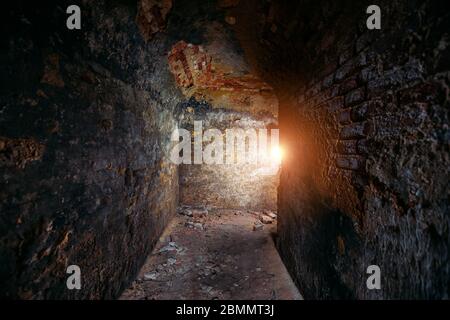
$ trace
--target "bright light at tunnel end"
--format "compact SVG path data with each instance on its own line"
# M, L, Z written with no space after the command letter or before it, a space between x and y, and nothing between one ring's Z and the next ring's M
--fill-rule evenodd
M271 152L273 162L277 165L281 165L284 153L284 151L282 147L280 146L274 146L276 147L272 147Z

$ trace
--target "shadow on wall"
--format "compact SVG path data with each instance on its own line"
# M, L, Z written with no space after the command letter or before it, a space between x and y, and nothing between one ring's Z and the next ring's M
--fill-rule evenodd
M351 260L351 256L359 253L361 249L361 239L356 230L352 219L338 210L333 208L327 200L314 189L312 181L305 178L302 192L301 213L299 215L298 209L288 210L283 206L278 209L284 213L278 220L278 235L277 246L287 266L295 266L295 272L290 272L305 299L314 299L320 296L324 299L355 299L355 294L345 282L341 274L343 267L343 262L339 259ZM308 277L308 281L304 281L304 277ZM301 248L297 252L296 247Z

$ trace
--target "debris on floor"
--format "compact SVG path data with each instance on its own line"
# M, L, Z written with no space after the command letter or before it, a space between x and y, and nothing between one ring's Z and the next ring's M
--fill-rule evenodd
M272 235L276 230L276 214L274 218L266 211L258 212L185 206L179 209L176 217L165 231L141 270L139 276L123 294L121 299L267 299L302 299L285 268L274 245ZM268 224L263 224L260 217L266 217L272 221Z
M271 224L273 221L273 219L268 216L264 215L260 215L260 218L259 216L260 221L264 224Z
M167 251L175 251L179 252L183 250L183 249L178 246L175 242L169 242L168 244L160 249L159 248L159 253Z
M264 214L265 214L271 218L273 219L277 219L277 216L274 212L266 210L265 212L264 210Z
M148 273L144 274L144 279L147 280L156 280L158 275L156 272L150 272L152 273Z
M185 226L199 230L204 230L204 226L200 223L195 223L191 221L187 221L185 224Z
M253 227L253 231L256 231L261 230L265 227L264 226L258 219L256 222L255 220Z

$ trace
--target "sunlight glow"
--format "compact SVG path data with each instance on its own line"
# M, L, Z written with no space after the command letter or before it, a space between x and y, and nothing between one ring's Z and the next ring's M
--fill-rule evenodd
M278 165L280 165L284 154L283 149L279 146L275 146L277 147L273 147L271 151L273 161Z

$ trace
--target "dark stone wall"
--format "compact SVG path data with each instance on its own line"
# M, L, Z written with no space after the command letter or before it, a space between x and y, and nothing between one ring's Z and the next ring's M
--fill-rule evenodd
M450 249L448 194L449 168L449 31L450 21L448 4L444 1L378 1L382 14L382 30L369 31L366 27L366 8L371 3L363 1L275 1L270 4L259 6L260 22L256 22L246 15L245 7L233 9L238 21L244 21L236 30L248 57L264 79L275 88L279 99L279 121L281 142L286 152L280 179L279 198L279 244L282 256L305 298L354 298L358 299L403 298L449 298L449 255ZM366 268L373 263L381 268L381 290L368 290L366 286ZM245 40L259 36L260 42Z
M82 12L82 31L66 30L66 8L73 1L36 2L14 1L4 5L1 30L0 81L0 293L2 298L49 299L116 298L134 277L163 229L176 210L178 187L178 169L167 160L167 152L174 123L172 111L181 98L167 66L167 51L172 43L170 35L160 33L147 43L143 41L135 22L137 1L79 1ZM66 289L66 267L73 264L81 268L82 290Z

